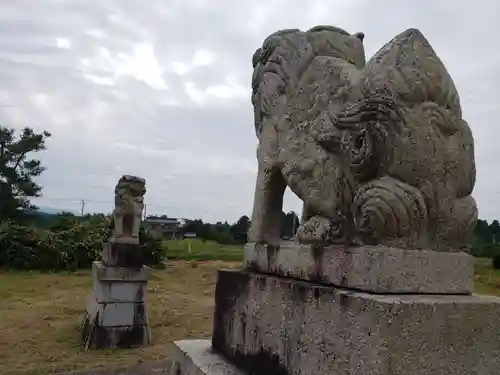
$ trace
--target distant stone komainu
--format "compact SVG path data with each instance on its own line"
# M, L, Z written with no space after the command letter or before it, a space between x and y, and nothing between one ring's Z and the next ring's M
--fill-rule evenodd
M255 126L258 138L258 172L252 221L249 236L251 242L278 245L283 195L287 185L304 203L304 221L296 234L301 243L330 244L334 243L384 245L408 249L431 249L441 251L461 251L477 220L477 206L471 195L475 182L474 142L470 128L462 118L459 96L454 84L445 67L423 35L416 29L405 30L384 46L365 64L363 33L351 34L336 27L318 26L305 32L297 30L283 30L270 35L253 56L252 100L255 114Z
M146 193L145 180L144 178L128 175L124 175L119 180L115 188L115 207L113 211L113 234L116 239L127 240L133 239L134 242L138 242L139 236L140 225L142 218L142 214L144 207L144 194Z

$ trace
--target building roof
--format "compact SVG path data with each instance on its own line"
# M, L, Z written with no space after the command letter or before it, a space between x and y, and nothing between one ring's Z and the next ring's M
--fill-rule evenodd
M146 223L150 223L169 224L179 224L179 220L176 218L162 218L148 217L143 221Z

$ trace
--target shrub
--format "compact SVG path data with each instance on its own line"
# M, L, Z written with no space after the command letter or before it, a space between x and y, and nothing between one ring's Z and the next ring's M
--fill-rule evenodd
M500 253L498 253L494 255L492 259L492 265L493 269L500 269Z
M37 259L36 249L37 245L37 241L34 234L27 230L28 229L11 221L7 221L0 224L0 265L18 269L29 269Z
M81 218L65 215L56 219L48 229L28 227L9 221L0 224L0 266L13 269L32 269L58 271L63 270L74 270L82 268L89 268L94 260L100 259L102 243L109 238L110 230L110 223L109 216L101 215L94 215ZM162 246L161 242L153 238L146 230L142 229L140 233L140 242L146 246L146 263L152 266L161 265L165 257L165 250Z
M163 263L166 258L166 250L162 244L162 240L154 236L147 230L141 227L139 234L139 242L145 246L146 255L145 264L152 266L163 266Z

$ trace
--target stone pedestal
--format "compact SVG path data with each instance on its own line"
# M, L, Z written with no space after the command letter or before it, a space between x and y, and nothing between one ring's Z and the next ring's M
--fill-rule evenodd
M374 248L344 249L325 248L323 254L309 248L289 243L279 249L264 249L267 253L257 255L254 245L248 245L245 257L247 270L220 270L216 288L214 326L211 347L207 341L194 340L177 342L172 371L172 375L187 374L248 374L253 375L276 374L312 375L337 374L364 375L471 375L496 375L500 366L500 298L465 294L471 288L470 259L465 253L431 253L390 249L386 252ZM318 258L331 265L318 269L322 272L304 272L313 268L317 271L317 261L315 266L297 259L306 259L315 251ZM444 288L434 282L439 268L456 281L446 282ZM446 269L446 263L452 268L461 264L466 273L462 278L452 269ZM375 277L385 269L391 276ZM391 263L405 271L391 270ZM292 253L279 255L285 248ZM270 250L274 252L265 263Z
M383 246L360 246L356 247L336 246L318 247L303 245L290 241L283 241L279 247L272 247L250 243L244 247L244 264L245 268L258 272L312 281L323 284L369 292L390 294L395 293L456 294L472 294L473 286L474 257L462 252L451 253L426 250L404 250Z
M103 263L107 265L107 266L116 267L139 268L143 266L145 258L144 255L143 246L137 243L108 242L103 245L102 258Z
M150 268L141 264L140 255L131 255L137 252L142 254L142 250L139 245L109 243L104 245L103 254L103 262L93 262L93 292L88 304L86 314L81 329L82 338L85 344L85 349L116 348L126 348L134 346L145 345L151 343L151 334L148 322L147 305L147 284L150 274Z

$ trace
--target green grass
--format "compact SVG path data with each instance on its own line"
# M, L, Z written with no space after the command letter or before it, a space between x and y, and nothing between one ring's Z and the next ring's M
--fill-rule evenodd
M242 261L243 257L243 246L231 245L219 245L218 243L211 241L203 241L199 239L186 239L182 240L172 240L164 241L163 244L167 250L166 255L168 260L185 260L208 261L216 260L225 261Z
M476 258L474 281L475 291L479 294L488 294L500 296L500 270L494 270L492 267L492 260L489 258Z

